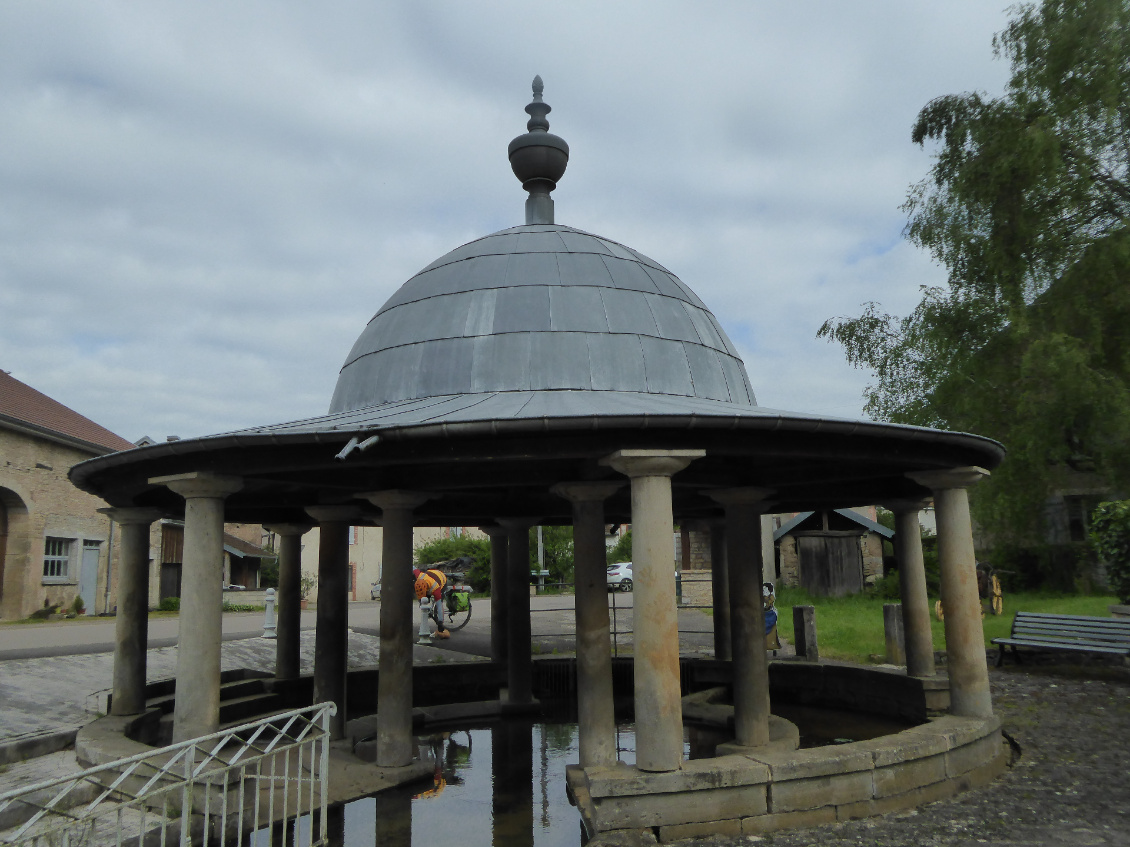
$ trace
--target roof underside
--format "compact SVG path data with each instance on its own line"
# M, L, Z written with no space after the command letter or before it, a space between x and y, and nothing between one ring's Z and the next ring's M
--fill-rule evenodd
M489 523L500 517L523 517L547 524L570 521L570 505L548 491L556 482L610 480L625 482L625 488L607 502L607 520L631 520L627 480L600 462L611 453L624 448L703 449L707 454L674 477L674 513L681 520L718 516L720 508L707 494L713 488L751 485L773 489L773 510L786 511L859 505L929 494L905 476L906 472L972 465L995 468L1004 453L999 444L979 437L927 429L783 414L758 408L736 412L730 404L695 400L696 413L664 414L657 406L677 402L649 395L619 396L623 404L600 413L570 415L567 392L542 392L532 397L519 393L440 398L203 438L160 444L84 462L71 471L76 484L119 505L153 506L175 515L183 511L182 499L149 478L203 470L242 477L245 488L228 498L228 520L258 522L303 520L305 506L333 503L358 505L374 523L380 514L356 495L383 489L423 490L435 496L416 511L420 525L472 525ZM377 442L338 461L335 457L350 438L378 436Z

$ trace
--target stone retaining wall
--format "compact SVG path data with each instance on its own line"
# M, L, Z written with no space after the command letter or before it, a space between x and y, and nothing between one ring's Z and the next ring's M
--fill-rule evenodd
M789 751L748 752L686 762L680 772L646 773L624 764L601 768L568 767L567 780L571 798L577 804L590 837L621 830L651 830L661 842L712 834L758 834L781 829L805 827L911 808L987 783L1007 767L1008 749L1001 736L999 718L980 719L945 716L893 735L831 747Z

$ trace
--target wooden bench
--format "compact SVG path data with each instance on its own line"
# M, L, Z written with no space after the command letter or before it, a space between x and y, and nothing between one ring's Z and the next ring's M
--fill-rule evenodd
M1010 636L1006 638L995 638L991 640L999 649L996 664L998 668L1002 663L1006 645L1011 648L1014 657L1019 664L1020 658L1017 647L1022 646L1045 650L1059 650L1110 654L1130 656L1130 619L1126 619L1025 612L1017 612L1014 618Z

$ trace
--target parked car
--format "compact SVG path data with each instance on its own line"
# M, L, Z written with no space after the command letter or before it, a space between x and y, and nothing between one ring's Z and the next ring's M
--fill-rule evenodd
M375 582L371 584L371 600L376 601L381 599L381 582Z
M609 590L618 590L624 592L630 592L633 588L632 562L625 562L609 565L607 568L607 586Z

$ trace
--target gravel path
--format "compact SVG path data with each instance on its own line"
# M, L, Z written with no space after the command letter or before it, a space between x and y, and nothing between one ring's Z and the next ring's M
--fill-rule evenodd
M1065 659L1051 663L990 670L994 704L1007 734L1019 745L1021 754L1009 771L988 787L909 811L880 817L773 835L696 839L679 842L680 847L736 847L754 844L776 847L807 847L811 845L870 845L874 847L921 847L965 845L1085 847L1089 845L1130 845L1130 667Z

